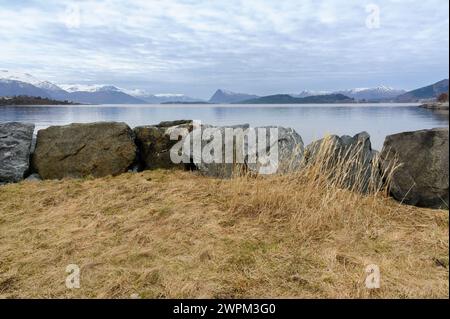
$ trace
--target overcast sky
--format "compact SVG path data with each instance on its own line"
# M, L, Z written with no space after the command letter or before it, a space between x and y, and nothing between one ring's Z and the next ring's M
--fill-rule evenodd
M449 0L375 0L371 1L333 0L324 1L312 0L244 0L198 1L194 0L78 1L14 1L0 0L0 68L27 72L37 77L57 83L92 83L111 84L127 88L142 88L154 93L182 93L203 98L209 97L218 88L258 94L295 93L305 89L326 90L383 85L409 89L429 84L448 77L449 59Z

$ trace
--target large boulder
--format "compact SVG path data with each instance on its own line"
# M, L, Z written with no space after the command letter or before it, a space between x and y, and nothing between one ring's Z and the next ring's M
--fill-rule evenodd
M43 179L60 179L66 177L78 178L87 176L100 177L110 175L115 175L126 172L136 159L136 148L133 131L125 123L109 122L100 122L85 124L72 124L64 126L54 126L38 131L36 148L32 158L33 167Z
M292 172L299 169L303 160L304 150L304 144L302 138L294 129L277 126L269 126L265 127L257 127L256 129L266 133L265 141L266 147L264 150L264 143L260 143L259 137L258 133L258 149L256 152L257 163L247 163L249 170L259 173L271 174L273 173L282 174ZM278 152L278 156L274 156L271 161L271 151L275 150Z
M227 178L240 173L247 171L264 174L284 173L298 167L303 153L303 142L301 138L293 129L280 127L266 127L252 128L247 124L243 124L226 127L215 127L207 125L203 125L199 128L202 136L201 146L202 152L194 152L194 146L188 147L188 153L184 153L184 158L190 158L190 160L197 169L205 175L214 177ZM254 133L254 137L258 144L252 146L250 135ZM275 152L270 152L276 145L278 152L278 156L272 156ZM189 137L190 143L194 139L195 131L192 131ZM265 144L262 143L262 136L265 136Z
M449 195L449 132L448 128L436 128L436 129L407 132L391 135L386 137L381 155L383 169L387 169L393 166L397 167L392 174L390 186L390 191L393 197L402 203L424 207L448 209Z
M245 156L242 152L243 158L241 161L236 158L238 151L243 152L243 148L245 148L245 142L241 145L235 137L231 143L232 147L230 148L226 146L226 129L239 129L243 132L250 127L248 124L244 124L226 127L215 127L208 125L203 125L195 128L201 130L202 137L201 142L201 152L194 152L195 147L193 141L195 137L195 132L191 132L189 137L191 144L189 155L183 154L185 159L189 157L195 168L204 175L212 177L225 178L229 178L236 174L241 173L244 168Z
M133 131L136 137L136 144L138 145L140 161L140 169L175 168L184 168L184 163L173 163L170 156L170 150L178 141L186 136L192 129L192 121L188 120L179 120L181 121L162 122L157 125L135 127ZM176 135L178 139L171 138L171 134L180 132Z
M29 161L34 129L34 124L29 124L14 122L8 123L0 123L0 184L12 182L18 182L24 178L29 169Z
M370 135L366 132L362 132L352 136L344 135L340 137L336 135L331 135L310 144L305 148L305 163L308 165L317 165L337 186L341 186L356 191L364 193L371 191L375 191L381 189L382 179L378 169L378 153L371 148Z

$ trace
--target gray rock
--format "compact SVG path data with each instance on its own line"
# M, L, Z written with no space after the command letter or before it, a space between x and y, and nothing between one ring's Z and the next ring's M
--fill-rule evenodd
M14 122L9 123L0 123L0 183L18 182L18 181L22 180L29 169L29 164L30 152L34 129L34 124L29 124Z
M244 163L237 163L235 158L237 150L236 151L237 144L235 139L232 143L233 159L228 161L225 155L228 148L226 145L225 136L226 127L216 127L207 124L203 124L199 127L195 127L195 131L191 131L186 141L190 143L188 148L184 147L182 151L183 161L192 163L193 167L204 175L207 176L223 178L228 178L242 169ZM199 145L201 145L200 153L194 151L194 138L197 133L204 137ZM239 128L243 131L249 127L248 123L241 125L236 125L227 127L232 129ZM211 158L209 160L205 160L205 153Z
M226 127L215 127L204 125L201 128L202 134L206 134L210 138L202 139L202 154L194 154L191 146L189 154L184 154L185 157L189 157L199 171L208 176L224 178L228 178L234 175L247 171L266 174L279 173L283 173L291 170L295 167L298 167L303 153L303 142L301 138L293 129L280 127L270 127L250 128L248 124L244 124ZM266 135L266 144L260 149L249 147L248 133L252 131L247 129L255 129L254 132L259 146L259 141L258 129L263 131ZM225 139L230 137L226 132L226 128L235 129L242 129L239 131L234 131L235 135L233 141ZM278 135L272 143L270 139L270 128L278 129ZM269 150L273 148L276 142L278 149L278 158L271 157ZM208 146L213 145L216 137L220 138L215 147L210 149L212 153L208 153ZM204 154L212 154L209 161L205 160ZM221 149L220 154L214 154L215 149ZM190 140L192 141L194 132L190 132ZM227 153L232 145L232 153ZM270 161L263 161L267 157Z
M448 128L438 128L436 129L407 132L391 135L386 137L381 155L382 165L383 169L387 169L392 166L396 165L400 165L393 173L390 187L390 191L393 197L402 203L424 207L448 209L449 195L449 133Z
M136 159L136 148L133 131L125 123L109 122L100 122L85 124L72 124L64 126L54 126L38 131L36 147L32 160L35 171L44 179L60 179L66 177L78 178L87 176L100 177L110 175L117 175L128 171Z
M248 163L248 166L251 171L258 172L266 172L270 174L270 172L281 174L292 172L300 168L303 159L304 151L304 144L302 138L294 129L277 126L269 126L265 127L259 127L255 129L262 129L266 131L266 143L267 147L262 155L261 150L257 151L257 164ZM270 150L274 150L274 146L277 146L278 156L273 158L274 162L268 160L267 164L262 164L264 156L270 158ZM270 140L270 129L277 129L278 133L278 137L273 141Z
M377 190L381 188L382 180L377 164L378 160L378 152L371 149L370 135L366 132L361 132L352 137L347 135L341 136L332 135L320 140L313 142L306 147L305 152L305 163L312 165L319 165L338 186L365 193L371 190Z
M135 127L133 131L136 137L136 143L138 147L140 155L141 169L174 168L183 168L184 164L175 163L171 160L170 153L171 148L179 141L177 140L171 140L171 133L180 133L179 139L183 139L192 129L192 121L184 120L179 121L163 122L157 125L151 126L143 126Z
M25 181L36 182L42 181L42 179L39 174L33 173L35 174L32 174L26 178L25 177Z

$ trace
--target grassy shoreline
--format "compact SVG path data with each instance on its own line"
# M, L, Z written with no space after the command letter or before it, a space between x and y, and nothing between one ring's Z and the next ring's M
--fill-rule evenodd
M338 298L449 298L448 267L448 211L426 209L402 205L380 193L366 196L296 177L276 176L265 178L239 177L227 181L203 177L191 172L156 170L95 179L30 182L0 186L0 298L22 297L41 298L55 297L128 298L135 293L144 298L231 298L235 297ZM381 268L381 289L371 290L364 287L365 266L376 263ZM67 264L78 264L81 269L81 288L70 290L65 285Z

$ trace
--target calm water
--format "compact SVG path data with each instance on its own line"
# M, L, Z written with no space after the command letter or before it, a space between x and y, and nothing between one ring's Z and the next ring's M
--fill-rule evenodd
M17 121L35 123L38 130L53 125L61 125L76 122L80 123L100 121L124 121L132 127L157 123L164 120L187 119L200 120L204 123L216 125L230 125L248 123L252 126L277 125L294 128L302 137L306 144L327 134L352 135L362 131L367 131L371 136L372 145L376 149L381 149L385 136L394 133L428 128L449 126L448 113L438 113L420 108L415 105L398 104L342 105L192 105L111 105L89 106L0 106L0 122Z

